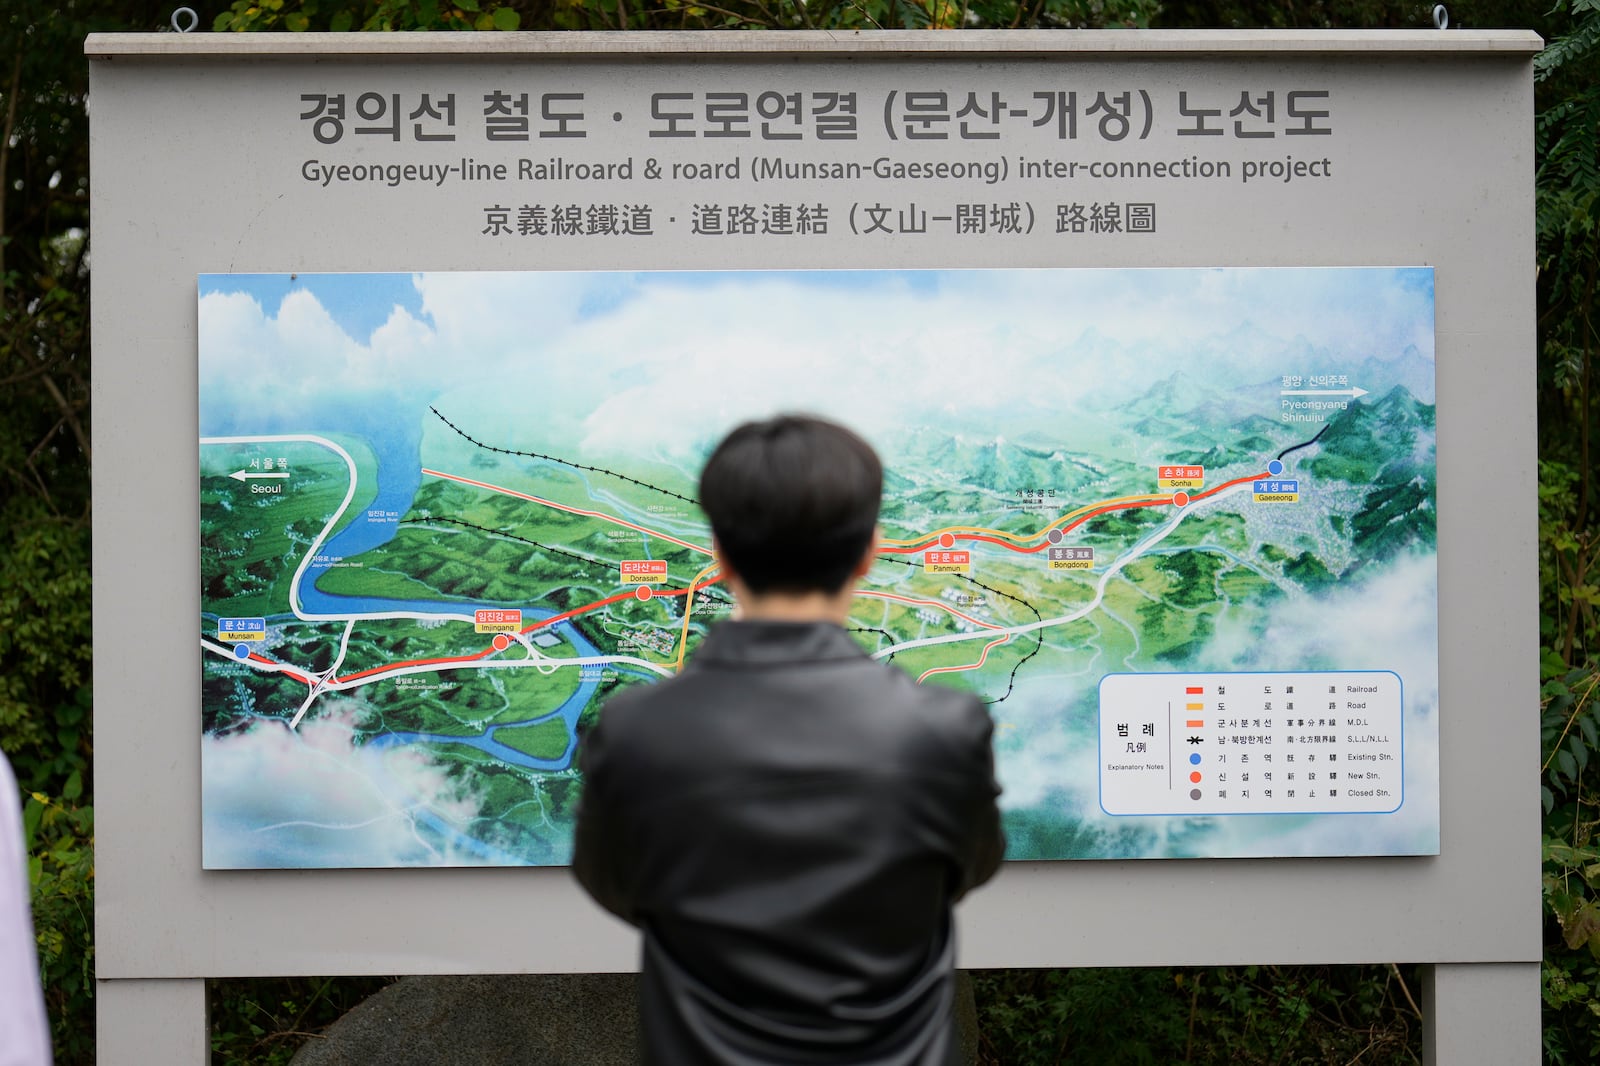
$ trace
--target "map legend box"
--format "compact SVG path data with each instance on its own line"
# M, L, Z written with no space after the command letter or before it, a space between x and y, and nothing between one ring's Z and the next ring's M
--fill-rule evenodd
M1102 679L1099 692L1100 807L1110 815L1175 815L1392 813L1403 804L1403 684L1391 671L1330 671L1316 672L1173 674L1111 674Z

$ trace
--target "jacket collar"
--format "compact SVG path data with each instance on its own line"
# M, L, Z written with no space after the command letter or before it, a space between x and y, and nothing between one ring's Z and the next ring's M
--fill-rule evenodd
M706 666L731 666L830 661L862 658L865 654L843 628L831 622L724 621L713 627L693 656L694 663Z

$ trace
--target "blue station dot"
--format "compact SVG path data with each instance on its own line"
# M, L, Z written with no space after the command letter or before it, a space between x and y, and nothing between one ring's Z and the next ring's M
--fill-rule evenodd
M234 646L234 653L235 658L242 661L248 659L251 653L251 647L246 643L239 643Z
M1267 464L1268 473L1274 476L1282 474L1284 470L1284 465L1281 460L1275 459Z
M1192 753L1189 757L1190 765L1197 765L1201 763L1202 759L1201 755L1198 753Z

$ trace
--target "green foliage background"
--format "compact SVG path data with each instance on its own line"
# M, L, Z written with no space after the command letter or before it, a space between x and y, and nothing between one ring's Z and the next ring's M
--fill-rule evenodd
M90 637L89 183L84 35L91 31L164 31L174 4L139 0L8 0L0 14L0 742L23 788L39 949L59 1064L93 1063L93 841ZM1521 713L1538 714L1543 740L1545 955L1543 988L1545 1059L1552 1064L1600 1062L1600 658L1600 496L1592 450L1597 418L1595 299L1600 268L1600 0L1478 0L1450 5L1455 27L1531 27L1551 42L1537 67L1541 656L1542 692ZM1011 1066L1053 1063L1408 1063L1421 1061L1416 973L1400 966L978 972L983 1061ZM1426 27L1432 4L1390 0L717 0L234 0L195 6L213 31L747 29L1189 27ZM217 981L211 986L215 1063L285 1063L301 1039L382 984L380 979L298 978L278 981Z

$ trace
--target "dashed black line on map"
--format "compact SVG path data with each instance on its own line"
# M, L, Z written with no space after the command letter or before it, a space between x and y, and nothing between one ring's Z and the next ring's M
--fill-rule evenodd
M530 458L559 464L576 470L607 475L646 489L666 495L697 507L699 501L668 489L607 468L579 463L560 457L534 452L503 448L479 441L454 424L433 406L428 409L452 431L475 446L499 454Z

